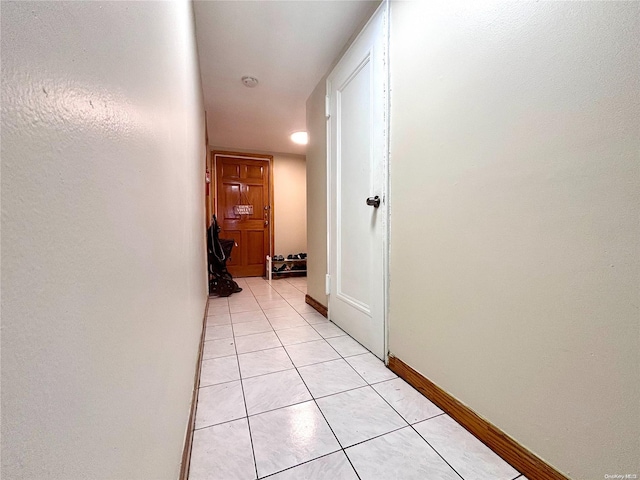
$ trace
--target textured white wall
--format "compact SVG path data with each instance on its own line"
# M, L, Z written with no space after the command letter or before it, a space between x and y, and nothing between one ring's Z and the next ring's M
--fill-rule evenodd
M609 474L640 474L640 318L638 310L639 287L640 123L640 3L634 2L523 2L470 4L416 1L392 3L391 42L391 244L390 351L572 478L598 480Z
M285 255L306 252L307 248L307 232L306 228L307 214L306 187L306 164L304 156L280 154L274 154L274 195L275 217L275 253Z
M192 11L190 2L16 2L2 3L2 477L17 479L177 479L187 421L206 294L203 179L205 154L202 99L194 40Z

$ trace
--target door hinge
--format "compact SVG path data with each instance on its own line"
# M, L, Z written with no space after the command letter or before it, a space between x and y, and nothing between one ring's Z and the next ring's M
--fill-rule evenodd
M326 274L325 283L325 289L326 295L330 295L331 291L331 278L329 274Z
M328 120L330 117L331 110L330 107L331 107L330 102L330 97L328 94L325 98L325 115Z

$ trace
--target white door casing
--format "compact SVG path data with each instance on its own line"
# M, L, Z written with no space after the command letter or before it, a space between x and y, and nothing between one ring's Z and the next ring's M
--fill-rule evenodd
M385 1L372 17L327 79L328 113L327 125L328 159L328 254L330 282L329 303L329 318L381 359L386 357L386 274L388 226L387 210L388 108L388 50L387 45L388 5ZM380 197L380 206L375 208L366 204L367 197Z

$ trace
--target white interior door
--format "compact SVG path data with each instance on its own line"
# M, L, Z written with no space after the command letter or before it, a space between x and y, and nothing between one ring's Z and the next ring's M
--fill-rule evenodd
M328 135L329 271L330 277L329 300L329 318L381 359L385 357L385 303L386 193L387 111L386 106L387 86L386 61L386 4L378 10L327 79L328 107ZM378 196L380 203L377 208L367 204L367 198Z

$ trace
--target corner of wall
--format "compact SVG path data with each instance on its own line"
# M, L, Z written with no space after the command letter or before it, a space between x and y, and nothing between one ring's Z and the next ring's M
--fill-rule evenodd
M308 283L307 287L308 295L324 306L328 306L328 298L325 292L325 277L327 270L327 170L325 102L326 80L326 75L319 82L306 102L306 125L309 136L306 161L307 167L307 243L308 247L307 274Z

